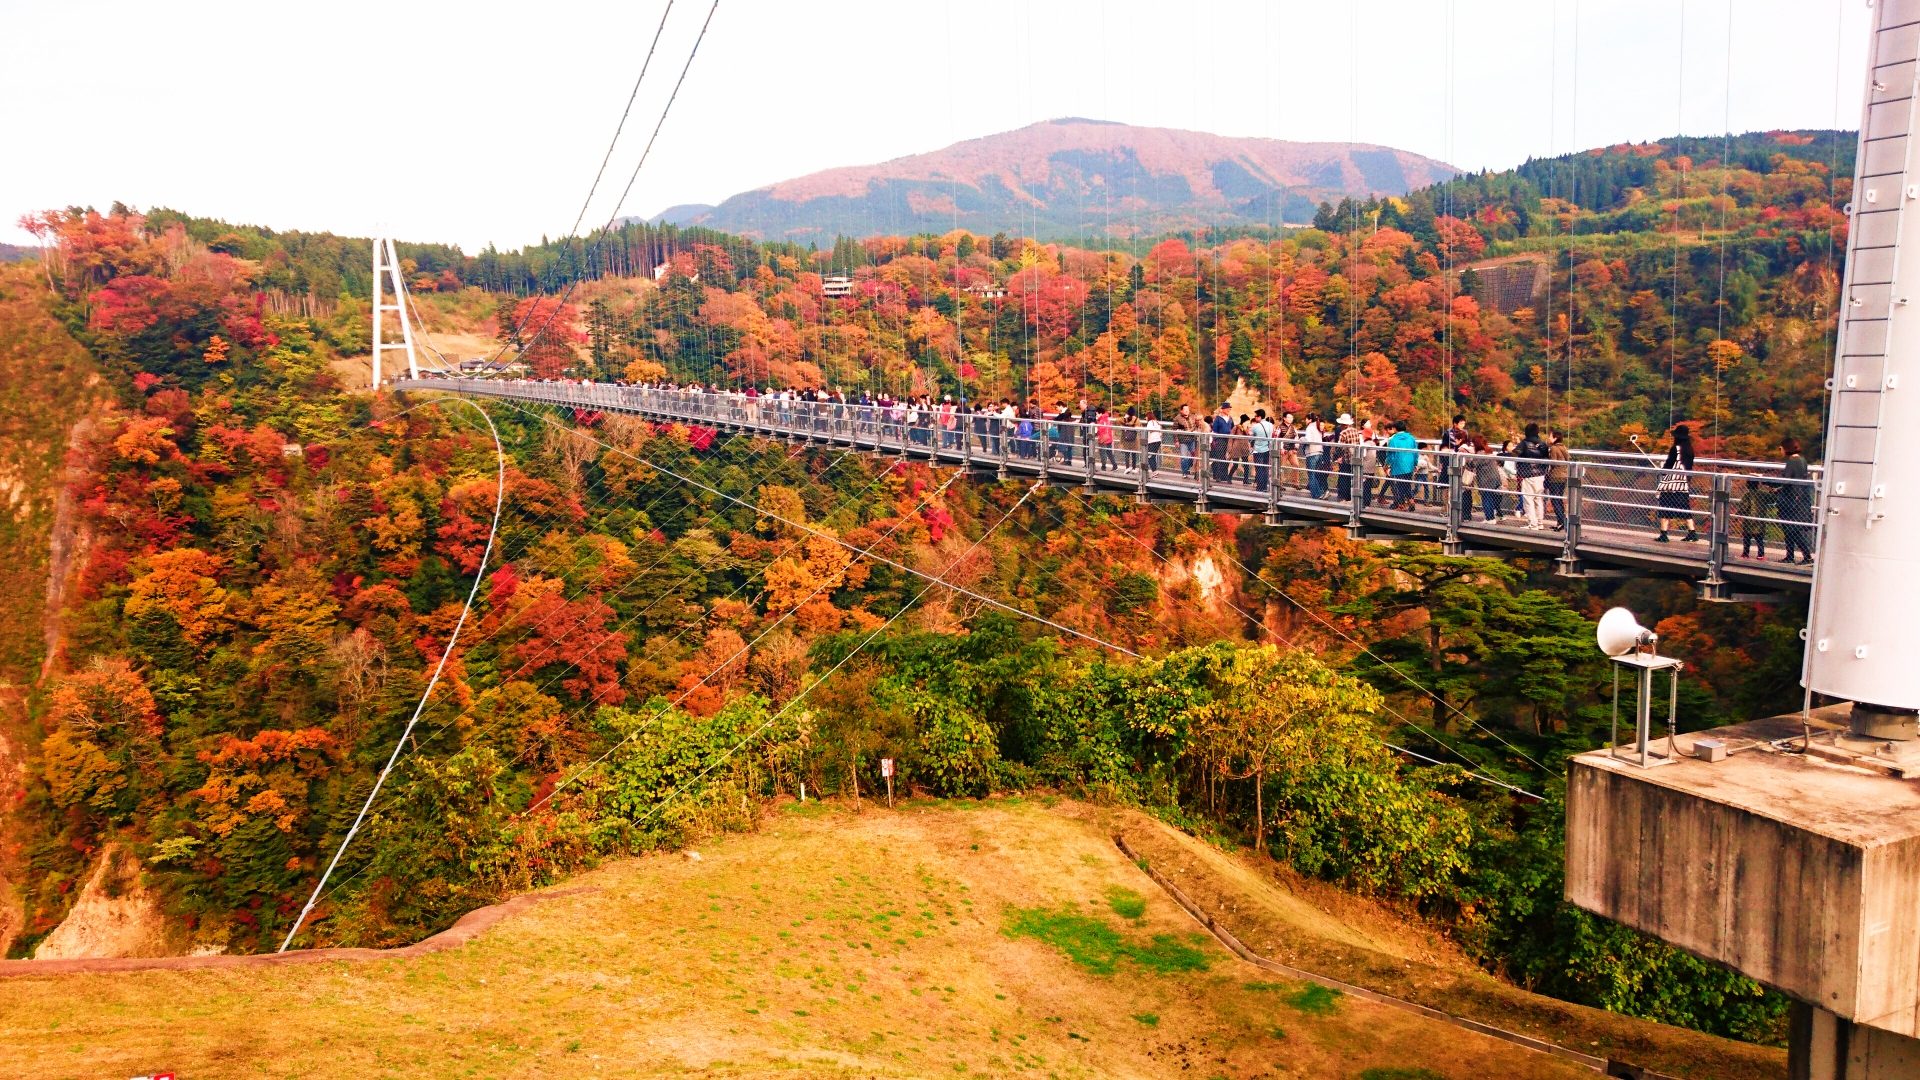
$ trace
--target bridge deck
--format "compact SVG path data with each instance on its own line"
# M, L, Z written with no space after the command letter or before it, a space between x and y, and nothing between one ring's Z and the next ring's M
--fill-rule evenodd
M1312 452L1308 446L1274 440L1272 483L1260 487L1250 447L1245 460L1227 458L1234 437L1168 430L1156 463L1143 447L1097 445L1095 433L1077 424L1043 423L1030 439L1017 438L996 421L963 416L964 431L946 433L931 423L904 424L878 407L746 401L734 395L669 391L605 384L475 379L401 379L395 389L439 391L632 414L663 422L692 424L951 465L997 476L1039 478L1049 483L1191 506L1208 511L1258 513L1274 524L1317 522L1345 527L1355 536L1435 540L1457 553L1524 553L1553 558L1560 572L1574 577L1644 573L1689 578L1710 599L1760 598L1807 587L1812 566L1778 561L1789 529L1812 537L1812 508L1819 503L1813 482L1785 480L1757 468L1691 472L1684 498L1670 492L1664 512L1658 487L1663 471L1644 466L1574 460L1542 503L1544 528L1530 530L1518 514L1523 500L1511 485L1481 490L1455 456L1423 449L1402 494L1412 493L1412 508L1391 508L1391 483L1381 474L1381 448L1359 446L1347 462L1310 470L1298 455L1283 463L1281 451ZM1686 518L1701 538L1656 540L1658 513ZM1740 557L1739 542L1755 535L1765 539L1770 560ZM1495 520L1481 514L1486 498L1493 500Z

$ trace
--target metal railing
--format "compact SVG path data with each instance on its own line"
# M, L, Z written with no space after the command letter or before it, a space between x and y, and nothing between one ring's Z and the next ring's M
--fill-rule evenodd
M569 381L434 379L396 382L401 389L434 389L638 414L664 421L724 427L1039 478L1045 482L1131 492L1147 499L1184 501L1203 509L1260 512L1276 523L1289 518L1344 524L1356 535L1406 535L1437 539L1456 552L1509 549L1552 555L1565 573L1584 574L1592 564L1626 565L1694 578L1708 595L1732 597L1735 583L1767 587L1805 585L1812 567L1787 555L1810 559L1819 480L1787 479L1762 463L1719 463L1690 470L1666 470L1629 456L1587 451L1552 460L1433 449L1257 437L1207 430L1204 418L1137 426L985 411L940 412L899 403L867 404Z

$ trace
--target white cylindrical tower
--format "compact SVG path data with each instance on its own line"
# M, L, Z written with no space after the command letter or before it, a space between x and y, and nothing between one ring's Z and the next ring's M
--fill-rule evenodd
M1859 715L1920 709L1920 164L1913 155L1920 142L1920 0L1880 0L1876 9L1856 167L1825 452L1824 518L1811 596L1804 682L1812 691L1857 703ZM1912 730L1910 718L1888 731Z

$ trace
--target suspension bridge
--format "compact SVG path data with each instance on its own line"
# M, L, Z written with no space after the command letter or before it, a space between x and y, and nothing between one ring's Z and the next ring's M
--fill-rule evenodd
M1137 437L1128 449L1101 443L1090 425L1050 420L1022 439L1001 418L962 413L954 429L942 429L923 411L920 422L905 422L882 406L747 398L739 393L686 391L605 383L471 378L401 378L391 384L403 392L433 391L562 407L581 412L621 412L665 424L691 425L960 468L987 479L1030 479L1223 513L1259 514L1270 524L1339 526L1356 538L1438 541L1448 553L1545 557L1562 576L1593 578L1657 575L1689 580L1710 600L1780 599L1807 589L1813 565L1739 557L1742 536L1761 535L1777 540L1789 529L1813 530L1818 481L1786 478L1766 463L1727 461L1692 470L1670 470L1605 452L1576 451L1538 529L1525 528L1515 492L1481 490L1457 454L1422 447L1411 475L1414 500L1396 507L1385 494L1381 447L1361 444L1340 466L1309 470L1301 444L1281 439L1265 485L1252 468L1223 467L1252 460L1247 436L1169 430L1157 454ZM1700 539L1659 541L1656 517L1685 515ZM1661 509L1660 481L1685 475L1687 510ZM1497 512L1491 521L1483 512L1490 494ZM1756 490L1771 498L1748 500Z
M1574 759L1568 789L1568 899L1740 970L1795 997L1789 1069L1796 1080L1873 1080L1920 1075L1920 921L1914 901L1920 856L1910 779L1920 773L1914 718L1920 690L1909 665L1920 650L1913 623L1916 517L1904 513L1902 481L1913 474L1914 404L1899 396L1901 362L1920 349L1908 302L1906 215L1920 195L1909 148L1920 127L1920 0L1882 0L1874 10L1839 314L1826 423L1830 471L1802 479L1759 462L1717 461L1674 470L1640 458L1579 450L1553 468L1546 495L1532 485L1526 526L1504 479L1508 458L1352 445L1330 465L1281 440L1257 467L1229 433L1169 430L1158 447L1060 419L1020 431L1002 417L968 412L953 426L875 406L580 381L421 377L404 281L390 241L374 246L372 384L399 390L569 411L576 423L603 412L954 468L955 474L1115 495L1213 513L1259 514L1269 525L1339 527L1355 538L1437 541L1449 553L1542 557L1566 577L1667 577L1691 581L1705 600L1780 599L1811 589L1801 714L1688 737L1670 726L1665 753L1649 753L1651 671L1669 673L1668 715L1677 717L1679 661L1640 651L1657 638L1635 626L1635 646L1608 655L1641 670L1637 762L1608 749ZM1801 564L1736 555L1735 540L1780 550L1787 538L1818 558ZM571 281L529 339L532 308L506 337L540 340L578 283ZM407 376L383 384L380 359L385 351L405 351ZM1567 403L1574 390L1574 338L1568 334L1563 367ZM1812 710L1814 692L1848 703L1819 719ZM1349 311L1350 362L1358 385L1357 316ZM1387 452L1413 454L1412 471L1399 458L1388 489ZM1684 517L1686 534L1673 539L1658 520ZM1710 373L1715 417L1722 393L1718 365ZM382 323L395 318L402 340L388 344ZM1451 397L1452 339L1448 329L1444 367ZM931 586L954 587L940 574L915 572ZM1734 6L1728 5L1729 103ZM300 918L325 895L324 874ZM1678 369L1669 354L1669 413ZM1676 291L1680 264L1677 214L1674 255Z

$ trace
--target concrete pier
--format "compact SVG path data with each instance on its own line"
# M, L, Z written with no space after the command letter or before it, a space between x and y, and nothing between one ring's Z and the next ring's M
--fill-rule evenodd
M1909 763L1891 746L1846 739L1846 706L1817 713L1809 752L1799 752L1805 731L1798 714L1676 737L1669 763L1646 769L1599 751L1576 757L1569 768L1566 893L1570 902L1743 973L1806 1004L1796 1018L1795 1077L1867 1080L1920 1076L1920 783L1900 777ZM1728 755L1716 762L1693 756L1702 740L1718 740Z

